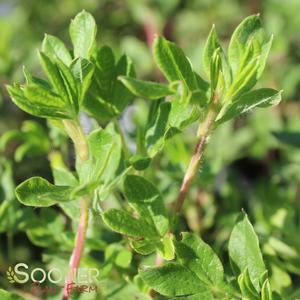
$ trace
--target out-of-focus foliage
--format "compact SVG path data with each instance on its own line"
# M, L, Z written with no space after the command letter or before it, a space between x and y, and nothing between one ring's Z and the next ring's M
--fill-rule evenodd
M74 155L64 133L51 123L47 123L22 112L9 100L4 85L23 78L23 63L31 70L39 72L37 54L45 31L49 34L58 36L70 47L67 29L70 18L84 8L93 14L98 25L98 44L102 46L108 45L113 48L117 59L124 53L132 59L137 74L144 79L162 81L162 76L154 65L149 46L152 42L154 33L162 33L182 47L196 70L204 77L202 54L207 36L214 23L223 46L228 45L231 33L238 23L248 15L260 12L264 27L269 35L274 33L274 42L261 84L280 90L284 89L283 97L285 101L275 108L266 110L259 109L236 120L225 123L218 128L209 142L204 161L184 208L183 229L192 230L210 244L223 262L227 262L227 243L238 213L243 209L247 212L259 238L272 288L285 299L293 300L300 297L300 245L299 241L300 223L300 148L300 114L299 110L300 84L300 20L299 16L300 4L299 0L264 0L260 1L216 0L143 0L75 0L1 0L0 5L0 81L1 85L0 116L1 153L0 168L0 287L9 290L16 288L20 293L29 292L30 286L14 286L7 281L5 273L9 266L21 261L33 266L66 266L72 248L73 234L64 229L77 226L68 222L66 216L78 216L78 209L70 204L57 209L47 208L33 210L18 203L14 191L15 186L31 176L41 176L51 181L54 176L57 185L76 186L77 182L70 170L74 168ZM193 126L166 143L163 155L158 155L148 168L148 155L141 140L147 130L147 124L159 104L137 99L134 107L130 107L120 116L122 128L129 146L128 151L141 154L130 162L137 170L147 168L140 173L155 183L164 198L165 205L170 206L176 196L195 143ZM82 261L82 266L95 267L101 270L101 292L98 299L149 299L144 293L148 288L136 274L136 268L140 263L119 235L110 233L95 213L88 236L87 249L92 254ZM104 208L122 208L124 204L124 195L118 191L103 201ZM94 128L94 120L81 115L86 132ZM143 265L153 265L155 257L151 255L143 258ZM106 197L105 188L95 197ZM225 271L229 269L229 264L224 263Z

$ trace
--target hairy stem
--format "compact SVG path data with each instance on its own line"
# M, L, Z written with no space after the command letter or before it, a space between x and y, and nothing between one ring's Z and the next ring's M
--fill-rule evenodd
M209 135L213 129L213 125L217 115L217 111L215 106L216 99L217 98L213 97L212 102L209 108L206 116L204 120L201 124L199 128L197 136L198 136L198 141L195 148L183 180L181 186L175 205L175 210L176 214L179 214L181 210L187 194L190 188L192 182L199 168L202 156L204 152Z
M89 156L89 151L87 141L84 133L79 123L73 120L63 120L63 123L67 132L69 136L72 140L73 141L76 153L79 157L81 162L83 162L87 160Z
M80 199L80 217L76 235L75 243L69 264L69 269L68 274L66 278L63 293L63 300L68 300L70 295L69 290L69 286L72 285L74 276L80 264L81 257L83 252L84 245L88 223L88 219L89 201L85 196ZM65 120L64 123L67 131L74 143L76 154L79 156L81 164L89 158L88 143L80 125L73 121Z

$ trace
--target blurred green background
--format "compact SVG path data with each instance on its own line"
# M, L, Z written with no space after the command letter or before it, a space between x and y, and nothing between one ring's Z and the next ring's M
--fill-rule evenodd
M257 110L233 122L226 123L218 129L209 144L205 157L205 161L185 207L184 220L187 229L200 233L226 262L226 243L237 213L242 209L246 210L258 233L271 275L272 287L289 299L296 299L300 292L300 187L300 139L298 133L300 129L299 99L300 95L300 0L149 0L38 0L1 0L0 5L0 81L1 85L0 108L0 288L9 289L17 288L8 283L4 275L9 265L22 261L37 265L51 261L44 256L53 255L51 229L64 228L65 221L57 221L53 209L46 212L48 219L38 224L37 212L30 208L22 207L14 197L14 186L31 176L42 176L51 180L51 164L55 159L56 149L64 153L65 163L72 167L74 157L65 136L42 120L30 116L22 112L11 102L5 89L5 84L23 80L22 70L23 64L34 72L39 73L37 53L45 32L59 37L70 45L67 29L70 19L84 8L93 14L98 25L98 44L112 46L118 55L125 53L132 57L139 78L160 79L151 56L150 45L154 34L161 33L181 46L196 68L202 75L202 50L211 26L215 24L224 46L228 44L231 33L243 18L251 14L260 13L267 33L274 34L274 42L261 85L284 90L282 105L271 109ZM173 201L193 149L195 128L187 128L185 134L172 139L161 154L146 172L145 176L157 183L166 197L166 203ZM135 109L127 109L123 118L124 126L129 142L136 134L137 127L146 122L148 102L136 99ZM113 283L110 288L123 282L128 274L133 274L132 266L139 264L133 258L133 262L125 266L112 266L106 275ZM119 240L102 229L93 259L102 267L107 265L104 244ZM106 296L112 291L104 291L101 299L123 299L134 292L122 289L111 296ZM39 232L26 224L28 218L37 218ZM112 197L110 201L116 201L116 197ZM115 267L119 272L113 273Z

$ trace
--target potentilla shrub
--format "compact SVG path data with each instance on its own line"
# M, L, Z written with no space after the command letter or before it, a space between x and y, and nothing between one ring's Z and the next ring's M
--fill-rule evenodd
M165 296L169 299L257 299L270 300L273 296L267 270L259 246L259 241L245 211L240 214L230 236L228 250L233 273L227 274L219 257L196 233L179 231L178 221L184 202L199 168L208 140L216 128L223 123L257 107L266 107L278 104L281 100L281 92L270 88L254 88L264 70L273 39L265 35L258 15L249 16L238 26L232 35L227 51L222 50L214 25L209 35L203 52L203 63L207 80L203 79L193 68L189 60L178 46L158 35L153 42L153 57L166 82L153 82L137 79L130 59L125 54L117 60L110 46L98 47L95 42L96 26L94 18L84 10L72 20L69 30L73 49L69 50L61 40L51 35L45 36L39 56L40 64L47 79L36 77L24 68L25 84L14 84L7 87L12 100L16 105L29 114L46 119L66 132L73 142L76 155L76 170L53 169L54 184L41 177L33 177L20 184L16 189L17 198L24 205L35 207L46 207L57 205L78 225L62 298L70 298L68 286L72 281L74 271L86 254L84 247L91 213L100 215L108 228L122 235L126 244L138 255L149 255L156 252L158 266L139 266L133 281L148 298ZM199 123L198 131L194 133L196 144L176 199L170 208L165 207L164 196L155 185L139 174L151 166L152 159L164 148L165 143L193 123ZM118 118L127 106L132 104L135 96L146 99L156 104L150 115L146 130L139 138L141 146L134 155L126 143ZM101 201L120 187L128 205L122 209L113 208L105 210L101 209ZM97 124L97 128L85 135L80 120L82 113L88 114ZM104 128L98 124L107 124Z

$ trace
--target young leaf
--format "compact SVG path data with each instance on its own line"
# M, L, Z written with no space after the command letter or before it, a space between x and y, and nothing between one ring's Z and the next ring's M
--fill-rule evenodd
M171 108L171 103L167 102L165 102L160 105L157 113L154 120L150 123L146 133L146 146L149 157L153 157L160 151L161 151L164 145L166 135L168 128L169 130L168 121Z
M46 34L45 35L42 45L42 51L48 56L53 59L59 58L65 65L69 66L72 60L71 56L69 52L62 41L58 38L54 36Z
M175 249L173 241L173 237L171 235L167 235L162 238L162 239L157 245L156 247L160 255L166 260L173 260L175 256Z
M35 84L31 84L24 87L24 94L26 98L30 99L33 105L34 104L46 106L50 108L50 109L53 108L53 110L66 110L66 106L64 102L60 97L49 90L41 86Z
M261 300L271 300L273 299L272 294L272 292L269 281L270 280L266 279L262 286L261 293Z
M250 278L256 290L259 291L259 278L261 274L265 271L265 267L262 256L259 246L259 242L254 230L245 213L242 213L238 219L234 227L230 237L229 244L229 254L232 264L234 271L238 268L239 272L243 272L246 268L248 269Z
M92 15L87 12L83 10L83 11L76 15L76 16L71 22L69 30L70 36L73 44L74 50L74 59L79 57L89 59L91 55L92 49L94 45L96 34L97 29L95 21Z
M157 242L152 240L134 240L130 241L130 243L131 247L138 253L139 253L143 255L148 255L156 251L157 246Z
M125 197L138 213L139 213L140 217L148 223L153 225L156 229L159 235L163 236L167 232L169 223L162 198L159 192L154 185L142 177L133 175L129 175L131 176L127 176L124 182L124 189Z
M109 209L102 214L102 217L105 224L115 231L132 237L143 238L152 238L157 236L157 234L154 227L152 227L147 223L142 220L139 220L133 217L128 213L122 210L114 209Z
M19 85L15 85L13 86L7 86L7 89L14 103L23 110L28 113L38 117L54 119L67 119L71 118L71 117L67 111L63 108L62 107L48 106L47 103L45 105L36 103L36 102L31 101L25 96L24 91Z
M211 72L211 68L213 55L216 50L219 49L219 56L221 60L221 65L223 77L227 87L230 85L232 80L231 75L231 70L224 52L219 42L219 39L216 32L214 24L213 26L208 37L204 48L203 57L203 63L205 71L209 79L210 78L212 77Z
M169 82L178 81L182 81L187 88L192 91L197 89L197 85L194 73L191 64L181 49L175 44L171 42L160 36L155 38L153 45L153 49L154 57L156 61L158 66L168 80Z
M233 74L235 74L238 68L238 67L242 60L243 56L247 49L249 41L254 37L261 41L262 39L262 28L259 15L252 15L243 20L239 26L237 27L232 36L230 42L228 49L228 56L229 62L233 71Z
M95 69L91 84L91 87L84 103L85 109L93 116L102 120L105 119L110 119L119 115L134 98L132 93L125 87L123 83L118 80L118 76L125 76L134 77L135 75L134 69L131 61L127 56L123 56L116 62L112 51L109 47L105 46L97 50L97 54L93 62L95 65Z
M85 59L81 58L76 58L72 63L70 67L72 73L77 83L78 94L80 95L79 100L79 104L81 105L90 86L92 78L94 71L94 65L89 61Z
M40 177L32 177L19 185L16 189L16 195L19 201L25 205L30 206L43 207L47 207L55 204L61 202L69 201L72 200L70 196L73 188L66 186L56 186L48 182L47 180Z
M207 292L207 286L197 277L196 277L194 273L184 266L178 264L172 263L168 263L163 266L155 268L150 268L145 271L140 273L143 280L152 288L161 294L165 296L171 297L178 296L186 296L203 292Z
M217 118L218 125L231 119L251 110L256 107L266 107L275 105L280 104L282 91L277 91L272 89L266 88L255 90L249 92L242 95L237 99L226 107L226 106L222 109Z
M247 267L244 272L238 277L238 283L243 296L252 300L260 300L259 296L252 283L250 279L249 273Z
M135 95L139 97L142 97L150 99L157 99L165 97L174 93L171 91L167 85L162 84L154 82L139 80L134 78L122 76L119 78L124 85Z
M202 281L209 285L215 286L222 282L224 277L224 272L222 264L219 258L214 252L209 245L202 241L197 235L190 233L184 232L186 233L182 233L183 237L181 241L176 243L176 252L177 256L181 261L183 265L187 267L195 273L200 279Z

